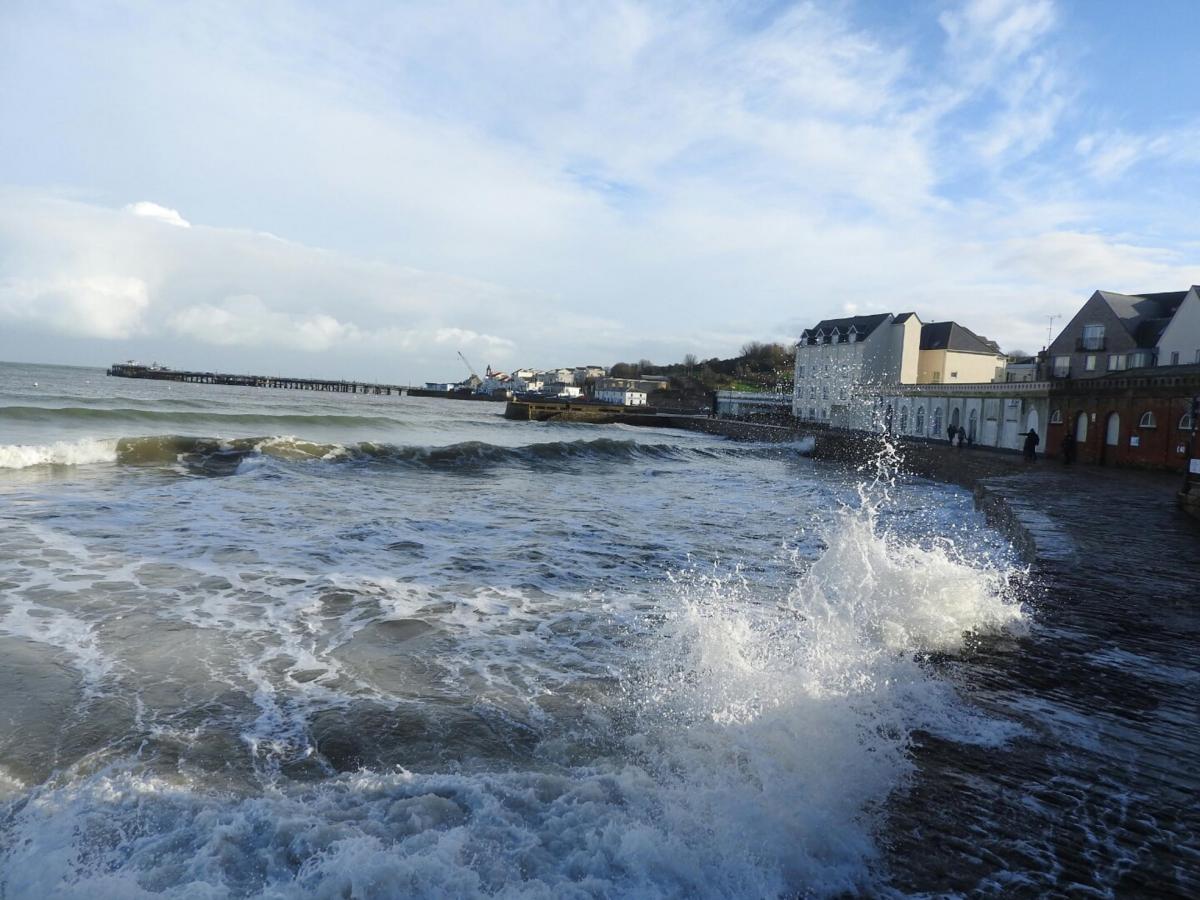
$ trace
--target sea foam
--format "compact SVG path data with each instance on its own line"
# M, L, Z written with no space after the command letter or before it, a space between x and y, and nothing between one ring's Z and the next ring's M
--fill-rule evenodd
M19 469L42 465L82 465L117 461L117 440L86 438L74 441L59 441L46 445L0 445L0 469Z

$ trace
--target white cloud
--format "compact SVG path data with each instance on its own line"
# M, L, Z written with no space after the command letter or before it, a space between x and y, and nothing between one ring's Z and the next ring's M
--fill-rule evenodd
M145 282L136 277L102 274L87 274L78 276L20 277L0 278L0 320L26 321L46 324L54 330L68 335L104 339L118 339L133 336L141 330L143 315L150 302Z
M621 2L549 6L518 0L497 17L454 3L379 7L367 32L333 6L203 7L182 18L171 8L147 5L128 21L75 20L29 6L6 14L28 37L0 62L0 107L24 126L0 133L0 158L26 162L24 184L71 184L87 202L56 199L46 189L0 192L0 278L38 284L130 277L144 285L144 305L87 326L91 332L158 342L179 355L221 351L286 362L295 353L324 354L318 365L392 365L402 353L406 372L444 378L457 370L454 348L528 364L725 354L785 322L814 320L839 311L914 308L927 317L954 317L1003 341L1028 341L1047 305L1076 303L1095 287L1114 259L1086 243L1145 250L1125 259L1143 278L1177 278L1197 255L1165 238L1128 238L1142 209L1099 196L1087 178L1115 177L1146 159L1184 162L1182 144L1078 138L1080 68L1064 59L1068 15L1050 1L976 0L943 14L941 47L861 25L842 4L759 7ZM16 133L53 135L53 147L91 146L85 164L63 155L40 181ZM0 318L57 334L77 324L9 299ZM61 79L26 77L46 58L64 60ZM74 116L50 116L69 102Z
M174 226L188 228L191 224L183 218L177 210L171 209L149 201L140 201L126 206L124 210L137 216L154 219Z

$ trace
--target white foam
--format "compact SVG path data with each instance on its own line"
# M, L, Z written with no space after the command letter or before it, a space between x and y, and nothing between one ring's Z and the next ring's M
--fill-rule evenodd
M117 439L85 439L73 441L58 441L48 445L0 445L0 469L19 469L42 465L82 465L117 461Z

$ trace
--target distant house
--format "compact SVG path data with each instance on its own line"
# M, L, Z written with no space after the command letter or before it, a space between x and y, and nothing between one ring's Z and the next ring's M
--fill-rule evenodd
M881 314L822 320L802 333L796 348L795 375L792 406L795 417L802 420L824 422L838 427L865 428L871 426L872 408L854 397L865 389L900 383L912 384L917 382L922 325L915 313Z
M1032 356L1008 356L1007 361L1004 381L1011 383L1015 382L1020 383L1033 382L1037 380L1038 372L1037 358Z
M647 406L647 394L642 391L638 391L622 389L607 389L605 390L597 390L594 395L594 399L600 402L624 406Z
M578 385L582 385L588 381L604 377L605 373L605 369L600 366L588 365L574 368L574 382Z
M1007 359L995 342L979 336L965 327L952 321L923 324L921 331L917 383L924 384L956 383L960 382L973 383L1004 381Z
M1193 285L1186 294L1159 338L1157 348L1157 365L1169 365L1200 364L1200 286Z
M1099 290L1094 293L1051 344L1048 350L1051 378L1097 377L1124 370L1154 366L1158 357L1160 340L1188 295L1196 291L1189 291L1137 294L1123 294ZM1171 346L1182 348L1171 352L1183 352L1184 340L1195 340L1196 331L1183 325L1171 339ZM1190 312L1185 315L1190 321L1194 314Z
M619 390L639 391L650 395L655 391L667 388L669 384L669 378L662 376L646 376L642 378L623 378L603 377L595 380L595 392Z

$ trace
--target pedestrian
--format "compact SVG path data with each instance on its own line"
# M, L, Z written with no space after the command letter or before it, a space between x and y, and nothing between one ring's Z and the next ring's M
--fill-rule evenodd
M965 428L959 427L957 431L957 447L961 450L964 446L966 435Z
M1033 462L1036 458L1036 449L1040 442L1040 437L1034 428L1030 428L1026 435L1024 443L1024 457L1026 461Z
M1077 443L1074 434L1068 431L1064 436L1061 442L1061 454L1064 465L1069 465L1073 463L1076 457Z
M951 445L953 445L957 432L957 429L955 425L952 424L947 427L948 440Z

